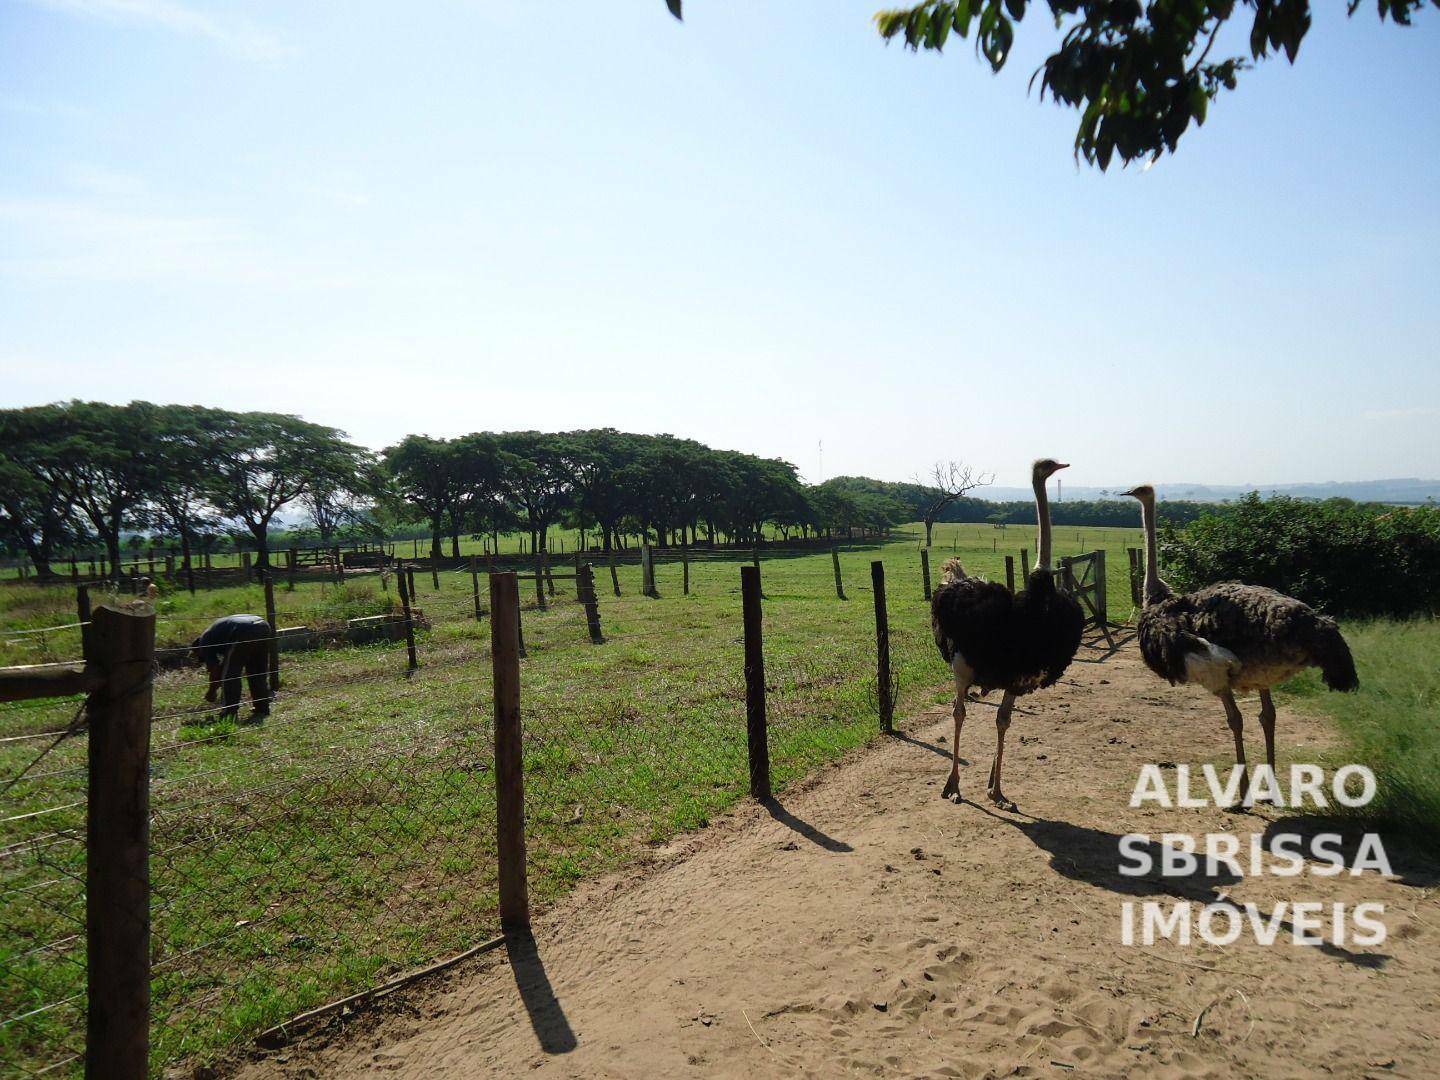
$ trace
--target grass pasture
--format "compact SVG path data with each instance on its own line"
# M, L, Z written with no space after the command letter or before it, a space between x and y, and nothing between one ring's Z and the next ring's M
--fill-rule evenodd
M1440 621L1420 619L1411 621L1379 620L1347 624L1343 630L1355 656L1361 686L1353 695L1328 692L1314 669L1302 673L1283 687L1286 698L1304 708L1331 716L1346 738L1345 760L1368 764L1378 777L1378 798L1362 811L1366 819L1426 835L1432 844L1440 837L1440 663Z
M203 676L193 669L162 670L156 686L152 777L156 1065L204 1061L294 1014L483 940L494 931L494 843L489 624L474 622L469 574L448 572L435 592L428 573L416 574L417 603L432 625L419 635L420 671L406 679L403 643L285 653L279 701L263 727L218 723L202 702ZM678 562L658 567L659 599L641 598L638 566L620 566L621 598L612 596L607 570L597 573L606 645L590 646L571 582L560 580L551 610L539 612L524 588L527 658L522 664L531 890L541 904L679 831L698 827L745 795L747 780L738 566L732 558L691 563L692 593L683 596ZM829 554L763 560L772 771L777 788L875 736L874 625L869 563L886 563L894 666L901 710L945 699L945 675L930 640L915 543L910 538L842 553L847 602L836 600ZM4 797L5 834L0 839L0 1014L25 1018L0 1028L0 1072L22 1071L79 1052L82 1036L85 739L65 740ZM5 588L5 663L40 662L77 655L77 632L15 633L73 621L72 589ZM178 651L218 613L264 610L261 589L255 586L200 593L167 591L158 602L158 648ZM338 585L315 583L277 592L281 624L335 622L391 603L373 574ZM0 776L14 777L47 741L32 736L65 727L79 703L69 700L0 706Z

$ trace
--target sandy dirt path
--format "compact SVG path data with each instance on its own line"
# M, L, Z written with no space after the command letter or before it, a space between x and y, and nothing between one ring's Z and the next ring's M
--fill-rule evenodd
M1022 700L1006 748L1006 790L1022 812L996 812L982 797L994 741L993 709L972 706L963 741L962 806L939 799L948 745L948 708L910 718L905 736L855 754L769 809L749 804L707 830L656 853L648 869L587 887L536 921L534 954L493 957L243 1068L247 1077L395 1076L716 1077L876 1075L880 1076L1415 1077L1440 1075L1440 894L1436 864L1397 838L1384 838L1397 876L1124 878L1118 872L1121 833L1313 831L1315 823L1286 810L1131 809L1128 799L1143 762L1229 762L1230 737L1212 697L1159 684L1129 647L1101 663L1075 663L1060 687ZM1127 900L1213 899L1221 894L1271 908L1275 900L1383 901L1389 939L1371 950L1275 944L1121 946L1121 904ZM1281 762L1310 760L1334 739L1324 721L1281 710L1278 727ZM1251 719L1252 758L1262 744Z

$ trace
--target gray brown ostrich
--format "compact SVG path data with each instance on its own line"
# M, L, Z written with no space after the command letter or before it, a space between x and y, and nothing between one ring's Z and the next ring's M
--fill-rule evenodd
M1158 575L1154 487L1147 484L1123 493L1140 501L1146 548L1143 607L1138 626L1141 655L1149 669L1174 685L1185 683L1201 685L1221 699L1234 740L1237 763L1241 766L1240 793L1245 802L1248 782L1242 732L1244 720L1235 699L1236 692L1259 691L1259 720L1265 738L1267 762L1273 772L1275 711L1270 689L1307 667L1320 667L1324 683L1333 691L1354 691L1359 684L1351 653L1334 620L1320 614L1301 601L1262 586L1227 581L1178 596Z
M983 694L998 688L1004 693L996 714L997 745L987 788L992 803L1014 812L1016 805L1005 798L1001 784L1004 743L1015 698L1054 684L1068 667L1078 647L1085 619L1077 600L1058 591L1051 570L1051 525L1045 486L1049 476L1069 465L1042 458L1031 466L1038 527L1037 561L1024 590L1014 595L1003 585L967 576L957 558L945 563L943 578L932 599L932 630L941 654L953 670L956 687L952 767L941 796L959 802L959 740L965 717L966 692L977 685Z

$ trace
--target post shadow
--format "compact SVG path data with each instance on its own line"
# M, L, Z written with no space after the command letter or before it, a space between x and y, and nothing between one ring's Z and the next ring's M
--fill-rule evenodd
M898 729L888 733L891 738L929 751L943 758L948 762L952 756L942 745L933 745L921 739L916 738ZM959 760L961 764L968 766L971 762L962 756Z
M577 1039L553 990L532 933L528 928L507 928L504 933L508 955L518 990L529 1017L530 1022L543 1051L548 1054L562 1054L572 1052L577 1047Z
M791 813L775 797L760 801L771 817L813 843L828 851L836 853L848 853L853 851L852 845L832 837Z

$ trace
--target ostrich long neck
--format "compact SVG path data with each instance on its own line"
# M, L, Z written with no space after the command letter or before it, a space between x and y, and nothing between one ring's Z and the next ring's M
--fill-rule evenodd
M1045 478L1037 476L1033 482L1036 506L1038 527L1038 537L1036 570L1049 570L1051 562L1051 524L1045 483Z
M1148 604L1160 595L1162 585L1158 572L1156 526L1153 500L1146 499L1141 501L1142 526L1145 533L1146 548L1143 602Z

